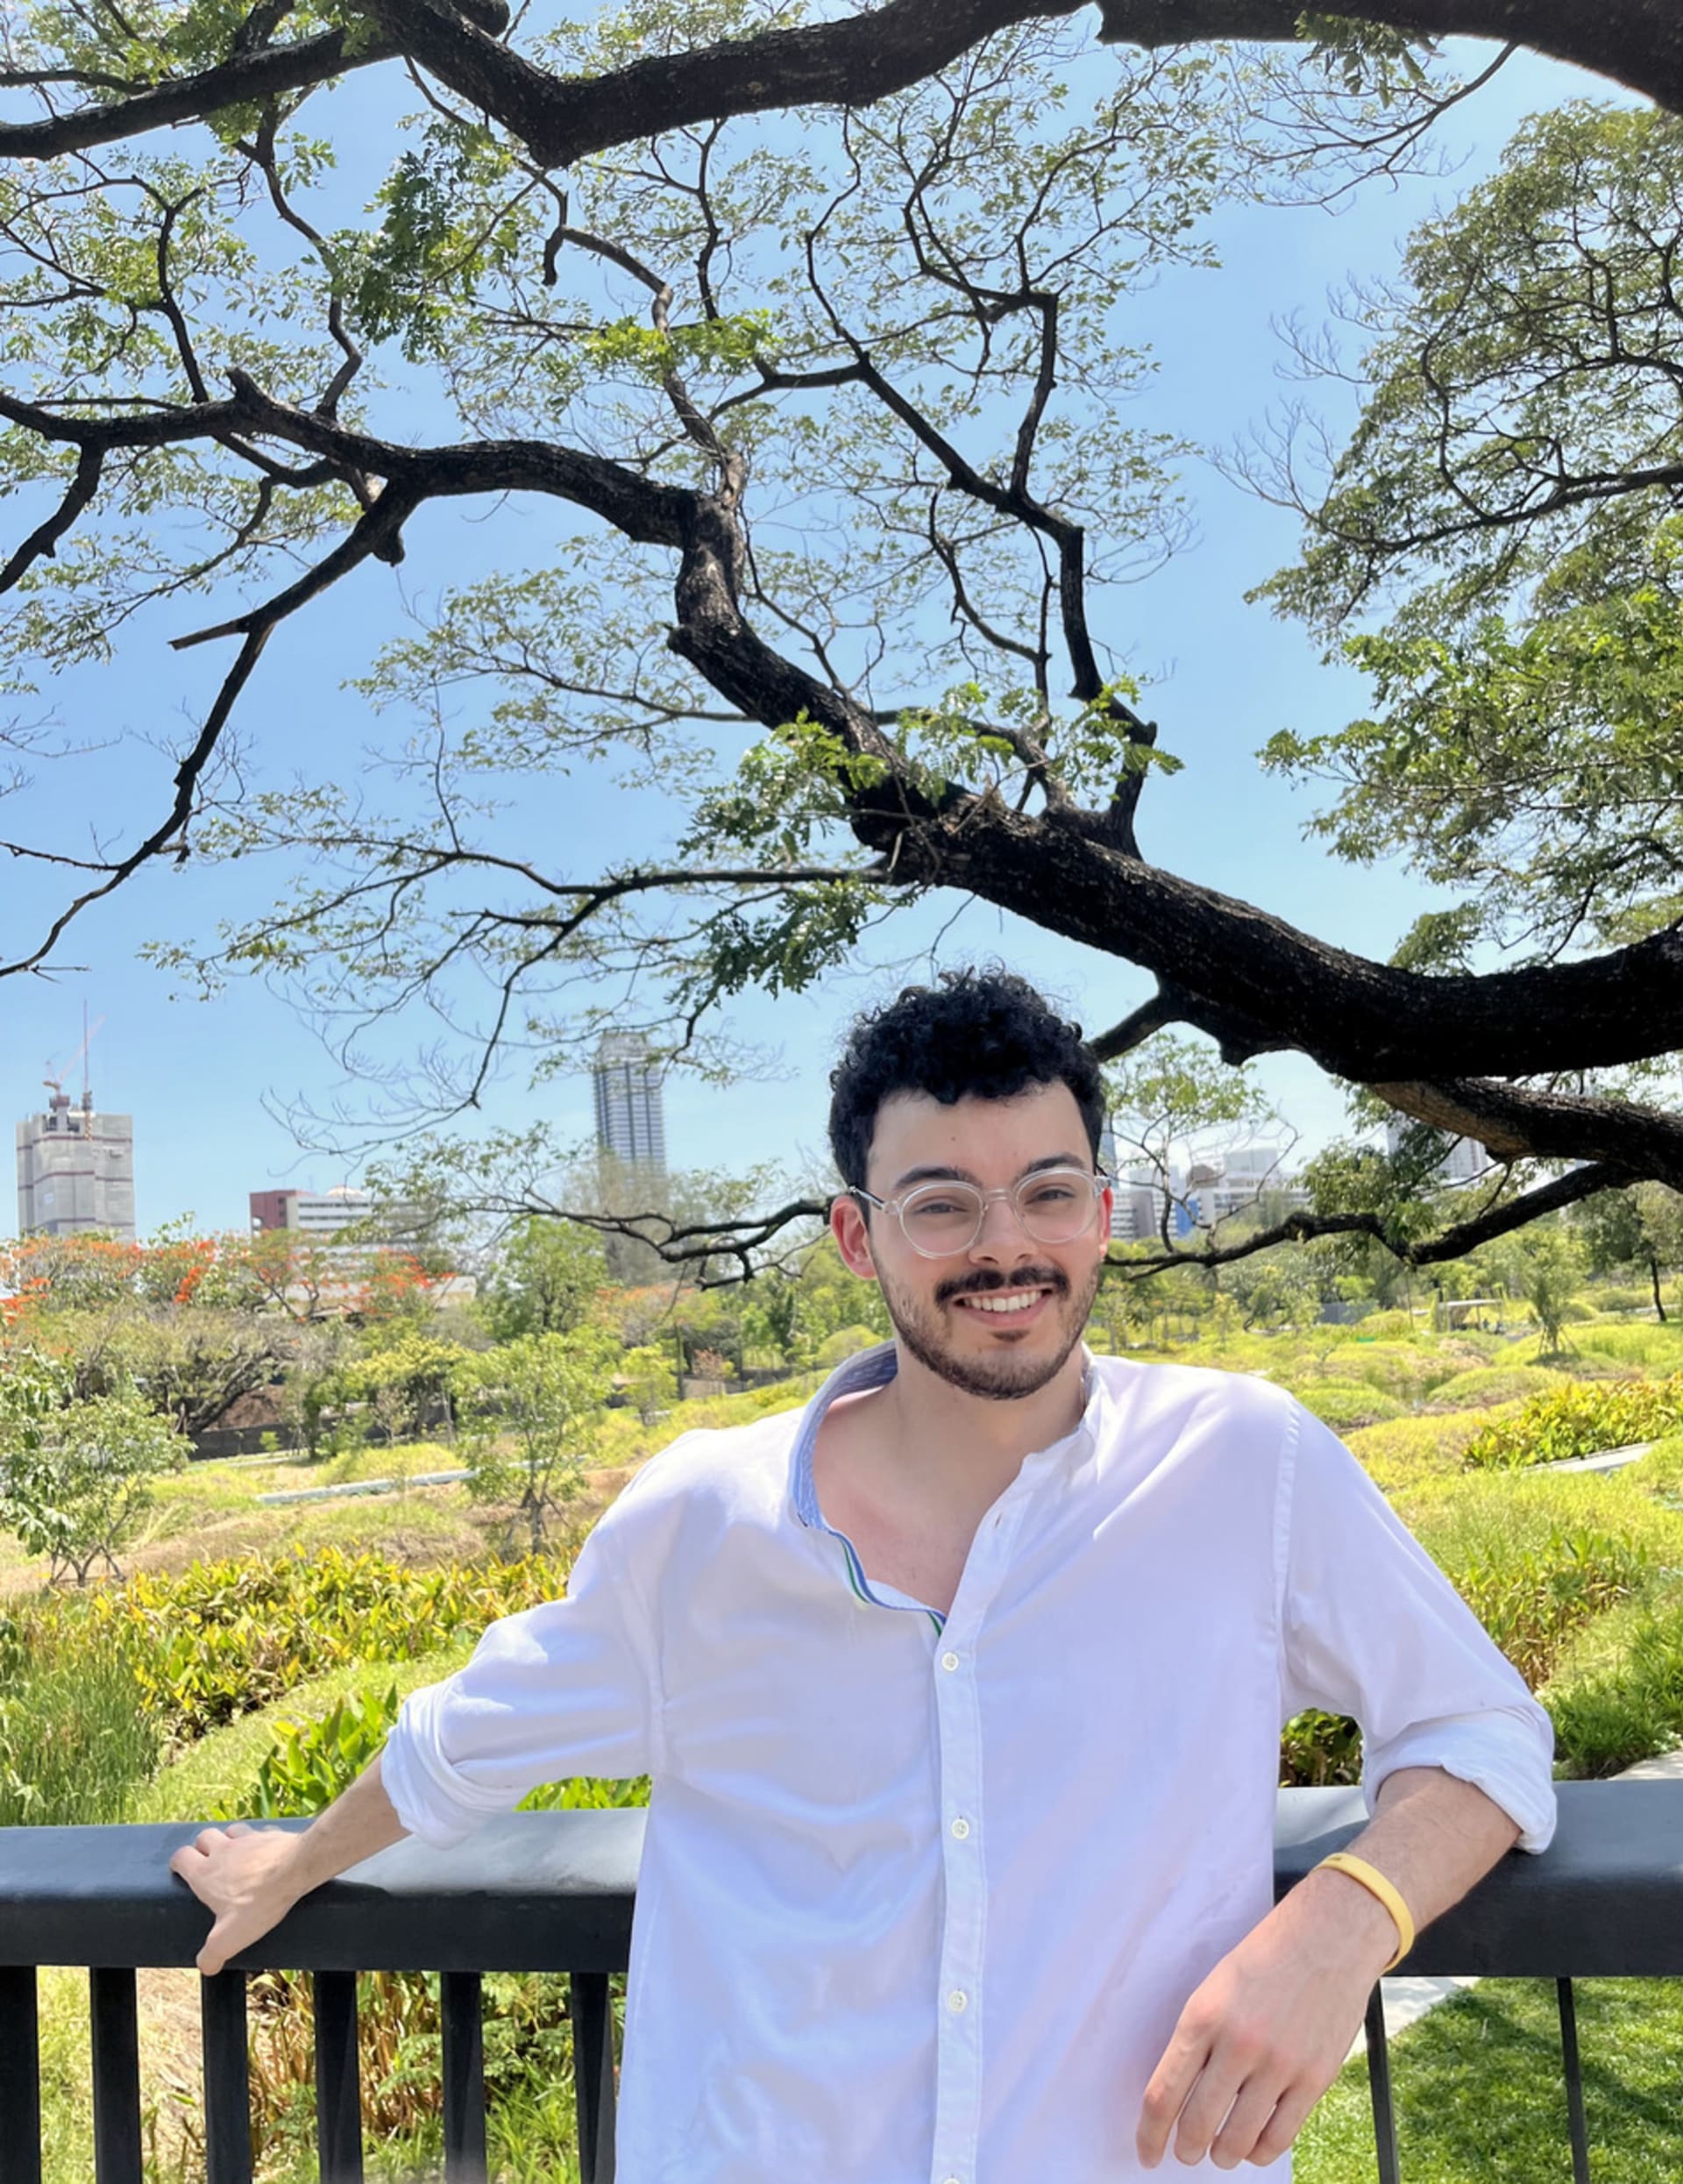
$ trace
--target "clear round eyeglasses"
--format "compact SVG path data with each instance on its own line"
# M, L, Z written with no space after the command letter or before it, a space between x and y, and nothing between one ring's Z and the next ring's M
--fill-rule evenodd
M1104 1173L1062 1166L1030 1174L1012 1186L987 1191L961 1180L922 1184L895 1199L882 1199L859 1187L849 1194L897 1218L911 1247L922 1256L939 1257L969 1250L982 1233L989 1205L997 1199L1010 1202L1019 1224L1030 1241L1051 1246L1073 1242L1091 1227L1097 1200L1111 1179Z

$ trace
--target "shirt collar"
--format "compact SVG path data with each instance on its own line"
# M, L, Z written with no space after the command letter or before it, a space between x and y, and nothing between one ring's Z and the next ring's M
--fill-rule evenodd
M802 1412L792 1453L791 1492L796 1516L808 1528L827 1529L818 1502L813 1462L818 1431L831 1404L842 1396L874 1391L888 1384L898 1373L898 1348L892 1340L860 1352L847 1360L825 1381ZM1109 1391L1090 1353L1083 1351L1083 1412L1075 1429L1046 1448L1026 1455L1020 1477L1076 1450L1098 1444L1109 1407Z

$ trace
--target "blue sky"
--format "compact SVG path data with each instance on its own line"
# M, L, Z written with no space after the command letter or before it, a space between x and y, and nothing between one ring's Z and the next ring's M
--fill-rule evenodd
M1295 524L1203 465L1191 466L1197 540L1162 573L1111 600L1109 641L1155 677L1147 705L1185 771L1149 786L1140 828L1147 855L1360 951L1383 956L1431 898L1400 871L1340 867L1300 834L1312 798L1259 773L1253 754L1277 728L1334 728L1360 710L1365 694L1353 676L1322 665L1310 641L1241 595L1294 553ZM292 1101L331 1102L337 1070L281 995L247 981L208 1001L174 996L180 982L136 959L140 940L206 935L228 904L266 900L281 876L188 866L148 871L76 927L53 978L0 980L0 1099L15 1120L39 1105L44 1065L76 1048L83 1003L102 1022L89 1064L96 1101L136 1116L138 1215L143 1232L188 1211L211 1227L244 1225L247 1192L289 1182L322 1187L347 1178L344 1163L302 1149L273 1110ZM1229 445L1291 394L1273 323L1295 310L1318 324L1331 291L1353 270L1383 275L1411 225L1489 166L1522 114L1602 86L1541 61L1521 60L1457 114L1450 148L1466 159L1457 177L1366 192L1338 217L1318 210L1233 209L1218 224L1223 270L1167 277L1141 312L1162 368L1133 419L1217 446ZM508 504L430 510L412 529L402 569L364 568L281 634L261 665L238 716L253 772L272 785L315 769L353 772L380 730L344 682L444 586L476 573L540 561L567 528L551 510ZM167 621L149 615L112 666L68 678L23 713L52 714L89 749L78 758L39 767L29 797L0 804L0 835L25 835L25 810L53 806L67 849L155 811L169 764L156 746L179 743L227 663L221 647L174 655L166 641L196 619L192 601ZM805 1166L820 1156L827 1067L847 1015L897 983L876 964L806 997L744 1000L731 1021L740 1037L781 1056L773 1073L723 1088L678 1078L667 1088L668 1142L674 1165L731 1170L769 1159ZM949 927L951 900L905 919L884 942L901 963L940 942L942 960L999 955L1067 1002L1090 1029L1115 1021L1150 990L1144 974L974 905ZM491 1121L547 1119L565 1140L589 1132L588 1084L567 1078L531 1089L509 1068L486 1105ZM1342 1128L1341 1096L1306 1061L1278 1056L1261 1065L1264 1084L1311 1147ZM588 781L523 815L529 854L550 829L618 830L636 814L606 810ZM11 862L4 927L53 892ZM377 128L363 142L370 177L390 153ZM0 1197L0 1233L13 1209Z

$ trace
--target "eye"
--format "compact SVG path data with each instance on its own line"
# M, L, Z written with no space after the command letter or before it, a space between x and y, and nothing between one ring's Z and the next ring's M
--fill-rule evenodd
M930 1217L940 1218L973 1210L966 1201L944 1194L916 1196L907 1202L905 1211L918 1218Z
M1074 1182L1057 1177L1039 1183L1025 1194L1025 1204L1034 1209L1050 1209L1076 1203L1079 1194Z

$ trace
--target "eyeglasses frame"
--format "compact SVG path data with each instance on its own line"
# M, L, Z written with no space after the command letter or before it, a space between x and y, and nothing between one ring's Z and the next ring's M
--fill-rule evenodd
M884 1199L859 1186L849 1186L846 1194L893 1215L909 1247L919 1256L931 1260L955 1256L972 1249L985 1229L989 1206L1000 1199L1011 1204L1016 1223L1027 1241L1055 1250L1080 1240L1092 1225L1092 1210L1080 1229L1059 1244L1033 1236L1016 1202L1017 1191L1052 1175L1081 1175L1090 1185L1093 1209L1105 1189L1112 1187L1115 1178L1099 1168L1089 1172L1070 1167L1040 1170L1020 1178L1017 1184L982 1192L976 1228L965 1243L934 1252L917 1243L905 1227L903 1208L919 1192L939 1187L938 1180L931 1177L892 1199ZM972 1192L978 1187L960 1178L952 1179L959 1187Z

